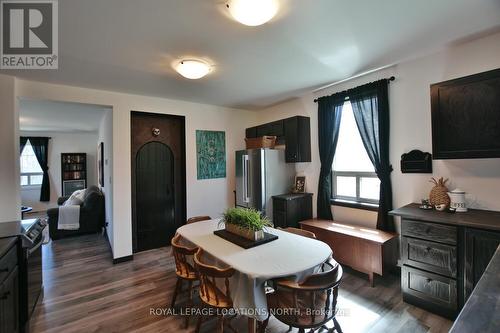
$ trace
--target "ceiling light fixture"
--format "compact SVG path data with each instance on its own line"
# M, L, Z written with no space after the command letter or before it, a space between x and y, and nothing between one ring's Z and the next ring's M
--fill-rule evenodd
M279 7L278 0L230 0L227 4L230 13L234 19L243 24L249 26L256 26L264 24L273 18L276 14Z
M193 59L186 59L181 61L175 66L175 70L181 75L186 78L191 79L199 79L207 75L211 70L211 66L207 63L205 61Z

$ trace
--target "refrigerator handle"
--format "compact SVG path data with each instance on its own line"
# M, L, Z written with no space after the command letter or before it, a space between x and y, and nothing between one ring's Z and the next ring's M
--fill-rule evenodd
M243 202L248 203L250 202L249 197L249 160L248 155L244 155L242 156L243 172Z

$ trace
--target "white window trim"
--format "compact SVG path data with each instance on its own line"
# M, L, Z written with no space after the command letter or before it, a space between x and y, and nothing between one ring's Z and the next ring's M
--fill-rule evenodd
M33 188L40 188L41 186L41 184L31 184L31 176L42 176L43 178L43 172L41 173L20 173L20 176L28 176L28 184L24 185L21 185L21 187L26 189Z
M360 186L361 178L378 178L375 172L369 172L347 171L338 171L332 170L332 200L340 200L355 203L362 204L366 204L378 206L379 200L364 198L360 197ZM356 197L346 196L337 195L336 180L337 176L341 176L356 177Z

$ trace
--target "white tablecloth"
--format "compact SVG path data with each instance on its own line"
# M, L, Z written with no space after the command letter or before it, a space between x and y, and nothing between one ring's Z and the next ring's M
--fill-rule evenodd
M218 227L219 220L209 220L181 226L177 231L184 238L204 250L219 261L231 266L237 271L230 282L234 307L243 311L249 316L262 321L266 318L267 301L265 294L265 282L270 279L288 276L300 281L309 275L317 271L322 263L329 258L332 252L328 245L320 241L300 236L272 228L268 228L267 232L278 235L277 240L249 249L244 249L232 243L221 238L213 233Z

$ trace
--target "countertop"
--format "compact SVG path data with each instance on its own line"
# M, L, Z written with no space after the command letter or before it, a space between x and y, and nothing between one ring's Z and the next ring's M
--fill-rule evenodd
M449 332L452 333L475 332L488 333L500 332L500 246L499 246L481 278L458 316Z
M409 219L415 219L423 221L453 225L500 231L500 211L494 211L471 209L464 213L458 212L455 213L441 212L434 210L424 210L419 208L420 204L412 203L389 212L390 215L399 216Z
M37 219L28 219L20 221L4 222L0 222L0 238L19 236L25 233L27 229L37 221Z
M275 198L285 200L290 200L307 196L311 196L314 194L305 192L306 193L295 193L276 195L272 197Z

